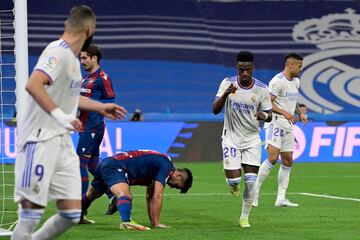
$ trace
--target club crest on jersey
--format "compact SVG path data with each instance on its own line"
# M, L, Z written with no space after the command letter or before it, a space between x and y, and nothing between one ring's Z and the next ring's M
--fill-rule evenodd
M40 188L37 183L33 188L33 192L37 194L40 193Z
M108 78L107 74L105 74L104 73L103 78L105 81L109 79Z
M251 101L255 103L256 101L256 96L254 95L251 96Z
M330 14L319 18L308 19L300 22L294 26L292 36L296 42L315 44L320 50L312 54L305 56L303 62L304 68L301 76L302 82L300 88L300 92L299 101L306 104L311 110L320 113L331 114L339 112L352 112L360 110L360 74L358 61L360 53L360 33L359 29L360 15L354 10L349 8L343 13Z

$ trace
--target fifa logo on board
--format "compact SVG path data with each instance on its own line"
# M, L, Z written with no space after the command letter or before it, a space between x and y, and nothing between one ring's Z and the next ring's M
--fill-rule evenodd
M295 42L314 44L321 50L304 57L304 65L301 77L301 86L300 90L301 94L299 101L305 103L312 111L320 113L329 114L345 112L355 112L360 110L360 15L353 9L345 9L345 13L330 14L319 18L308 19L300 22L294 26L292 36Z

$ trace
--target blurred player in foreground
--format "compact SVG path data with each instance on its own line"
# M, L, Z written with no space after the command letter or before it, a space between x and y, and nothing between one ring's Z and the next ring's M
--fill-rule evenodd
M72 8L65 23L65 30L60 39L50 43L42 53L26 85L26 89L30 94L25 114L26 117L18 127L18 151L15 166L15 201L20 204L18 221L11 238L17 240L30 239L34 240L47 239L53 239L66 231L80 220L81 212L81 183L79 167L79 159L75 151L70 135L70 131L82 131L83 127L81 121L75 117L78 108L88 111L95 111L112 119L124 118L126 111L121 107L112 103L103 104L80 96L81 79L82 80L78 56L81 50L87 47L90 42L95 30L96 18L92 9L84 5L80 5ZM33 232L43 215L48 201L55 199L58 213L47 219L43 225L34 233Z
M150 228L137 223L131 218L132 200L132 195L130 190L130 186L137 185L147 186L146 198L147 204L147 212L152 226L156 228L165 228L170 227L160 222L160 212L162 207L164 187L167 183L171 188L181 189L181 193L186 193L192 185L192 174L190 170L186 168L179 169L175 167L169 156L152 150L134 150L120 153L102 160L96 169L94 178L89 189L82 199L82 214L84 215L92 202L104 194L109 189L117 197L117 206L122 222L119 229L128 230L149 230Z
M251 210L255 192L255 183L258 171L261 161L261 142L259 134L260 129L259 125L259 121L271 122L271 111L272 107L267 86L257 79L253 78L254 60L253 53L246 51L240 51L237 56L237 65L238 75L224 79L221 83L213 105L213 113L218 115L225 106L223 134L222 137L223 165L227 182L230 187L230 192L235 196L240 196L240 189L241 169L244 169L245 188L243 195L243 199L241 215L239 221L240 227L246 228L250 226L248 219Z
M306 124L307 122L307 116L301 109L297 103L298 91L300 84L300 79L298 78L302 68L303 59L302 56L296 53L288 53L285 57L285 65L282 72L273 77L269 84L269 88L273 109L273 119L271 123L265 124L266 146L268 154L268 159L263 162L260 168L258 177L256 183L256 195L252 206L258 206L258 202L260 187L267 177L280 156L282 161L278 174L278 189L277 198L275 202L276 207L284 206L291 207L296 207L300 205L289 201L286 197L286 193L289 183L290 174L293 161L293 152L295 140L293 130L293 125L296 123L297 119L294 114L296 112L299 116L299 120Z

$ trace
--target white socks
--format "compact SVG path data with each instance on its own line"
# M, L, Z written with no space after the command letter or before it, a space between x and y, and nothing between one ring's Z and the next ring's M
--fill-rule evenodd
M265 180L274 166L267 158L261 165L259 169L258 176L256 182L256 196L258 197L260 190L260 188L262 184Z
M243 198L242 209L240 218L243 218L248 219L252 206L253 201L255 194L255 184L257 176L257 174L255 173L245 173L244 177L245 183L245 189L243 194Z
M11 237L11 239L16 240L31 240L31 235L35 228L38 223L39 223L42 216L44 212L44 209L25 209L21 208L19 211L19 218L13 233Z
M289 184L289 180L291 169L291 167L287 167L281 164L279 169L278 176L278 189L277 200L275 201L280 201L285 199L286 192ZM260 190L262 184L265 180L274 166L267 160L265 160L261 165L259 169L258 176L256 182L256 197L258 198Z
M239 185L241 180L241 177L237 177L239 178L226 178L226 181L229 186L232 186Z
M48 219L41 228L36 231L33 235L33 236L32 240L42 240L53 239L57 236L61 235L63 233L71 227L79 222L81 213L81 209L73 209L69 210L62 210L58 212L59 213L55 215Z
M285 199L286 192L289 184L290 173L291 171L291 167L287 167L283 165L281 165L278 174L278 188L277 201L280 201Z

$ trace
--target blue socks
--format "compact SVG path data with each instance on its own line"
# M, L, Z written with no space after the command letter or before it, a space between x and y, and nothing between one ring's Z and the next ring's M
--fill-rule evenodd
M119 214L120 213L122 221L125 222L130 222L131 220L132 199L130 196L129 196L122 196L118 199L117 204Z

